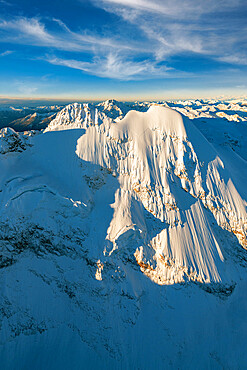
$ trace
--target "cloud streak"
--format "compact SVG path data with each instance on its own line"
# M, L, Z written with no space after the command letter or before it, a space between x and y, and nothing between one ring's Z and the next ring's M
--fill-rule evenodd
M9 55L13 53L13 51L9 50L7 50L5 51L1 53L0 52L0 57L4 57Z
M28 56L28 58L43 60L51 64L79 70L85 73L100 77L127 81L154 78L186 77L190 74L172 68L174 58L192 57L196 55L205 57L219 63L226 63L241 66L247 65L247 50L243 47L240 53L240 45L247 45L247 27L244 22L240 27L238 20L239 13L244 6L244 0L237 0L233 2L229 0L196 0L91 0L92 4L112 15L117 19L117 27L112 29L108 27L97 28L98 31L81 30L77 27L69 27L62 19L18 16L6 19L0 18L0 35L2 42L37 47L39 57ZM8 50L0 53L0 57L6 56L12 52ZM131 30L131 35L125 31L129 26Z
M212 0L196 0L198 1L190 0L99 0L95 0L94 3L101 6L106 6L108 5L112 7L116 6L119 10L122 7L133 9L143 12L150 13L156 13L160 15L165 15L176 19L185 18L189 16L190 19L197 18L203 14L207 14L218 11L221 9L228 9L229 11L233 9L237 6L244 3L244 0L236 0L234 3L230 0L220 0L216 1Z
M164 66L158 66L157 62L151 58L148 60L144 57L148 52L150 57L151 53L133 42L129 42L112 38L79 32L75 32L69 29L65 23L58 19L52 19L52 23L59 26L57 32L48 30L46 25L36 18L19 17L8 21L4 20L0 20L0 32L5 33L5 41L46 48L52 48L52 56L36 58L45 60L51 64L67 67L80 70L86 73L100 77L122 80L138 79L142 78L145 79L160 76L164 76L168 75L171 68ZM82 57L75 59L56 56L56 49L57 51L82 53ZM87 61L83 60L83 53L91 54L91 61ZM136 56L140 57L140 53L144 53L141 61L134 61Z
M93 2L107 11L115 14L126 22L131 24L148 40L147 44L150 52L155 56L157 60L166 60L173 56L194 53L200 55L206 56L217 61L223 61L233 64L246 64L247 50L243 51L241 57L238 55L240 46L247 43L247 29L245 20L240 26L239 18L245 11L245 0L237 0L233 2L229 0L208 1L200 0L104 0L98 0Z
M47 57L46 60L50 63L56 65L63 66L71 68L80 70L99 77L115 79L129 81L127 80L146 79L157 77L163 77L168 76L172 70L164 66L159 66L154 63L148 61L144 61L136 63L132 61L126 60L120 57L119 55L111 53L104 57L95 57L92 62L86 62L70 59L65 59L54 57Z
M114 40L113 38L108 38L72 31L60 20L52 18L53 23L55 23L59 26L59 30L56 32L49 31L39 18L16 17L15 19L9 20L0 20L0 31L4 37L2 40L6 42L10 42L41 47L50 47L58 50L80 52L89 51L97 47L102 47L111 49L126 50L130 50L131 46L127 43L122 43L118 40Z

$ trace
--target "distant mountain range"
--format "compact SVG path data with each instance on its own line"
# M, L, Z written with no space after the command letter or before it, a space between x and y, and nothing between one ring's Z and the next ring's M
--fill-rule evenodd
M84 104L96 109L100 112L103 112L111 118L123 118L126 113L132 109L140 111L146 111L153 104L157 104L171 107L190 119L217 118L224 118L229 121L241 122L247 120L247 105L245 100L235 101L230 100L225 102L214 100L194 100L174 101L152 102L130 102L126 103L117 101L113 99L98 103L84 103ZM50 121L54 119L57 112L61 111L66 106L58 105L31 107L10 107L0 105L0 128L11 127L17 131L36 130L40 130L44 129L49 125ZM84 106L82 102L80 106Z

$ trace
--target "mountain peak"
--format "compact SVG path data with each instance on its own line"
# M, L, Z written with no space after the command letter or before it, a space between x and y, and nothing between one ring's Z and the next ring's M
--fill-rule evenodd
M107 100L107 101L100 103L96 105L95 104L83 103L85 104L76 103L70 104L63 108L50 123L45 131L54 131L67 129L84 128L100 124L105 120L114 119L118 117L123 118L123 113L117 104L120 104L114 100ZM126 112L129 110L125 110Z
M97 114L90 104L81 104L76 102L68 105L62 109L50 123L45 131L54 131L67 129L84 128L97 123Z
M16 132L15 131L15 130L9 127L7 127L0 130L0 152L1 154L5 154L11 152L20 152L26 149L26 143L22 136Z

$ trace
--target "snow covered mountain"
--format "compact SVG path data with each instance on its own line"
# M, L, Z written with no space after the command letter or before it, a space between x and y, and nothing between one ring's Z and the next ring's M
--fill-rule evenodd
M29 130L40 130L45 129L50 122L55 116L57 112L61 110L64 107L54 106L44 106L40 107L17 107L19 108L11 107L0 107L0 129L7 127L13 128L16 132L17 131L21 132Z
M51 131L68 129L77 128L86 128L93 125L98 125L105 121L120 120L131 110L134 108L137 110L147 110L149 107L149 105L144 105L144 109L142 105L128 104L120 102L113 100L108 100L98 104L92 103L91 104L87 103L78 104L78 103L71 104L63 108L51 122L45 130L46 131Z
M19 131L21 127L21 131L28 130L40 130L45 129L50 122L55 118L56 114L50 114L52 113L46 114L40 114L36 112L28 115L23 118L20 118L11 122L11 127L18 131Z
M129 369L172 368L242 368L247 360L243 345L246 332L246 279L247 219L246 206L247 192L244 181L247 175L247 162L228 148L221 148L208 141L190 120L184 118L173 109L155 105L140 105L138 111L111 100L100 104L71 104L60 111L44 131L37 134L19 134L9 128L0 131L0 182L1 215L0 241L1 259L0 356L5 369L34 367L39 369L122 368Z

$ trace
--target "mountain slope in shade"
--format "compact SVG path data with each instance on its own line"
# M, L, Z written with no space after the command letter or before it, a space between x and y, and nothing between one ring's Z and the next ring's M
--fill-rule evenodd
M46 128L51 121L55 118L56 114L39 114L35 112L35 113L28 115L23 118L20 118L11 122L11 127L17 131L21 131L28 130L41 130Z
M47 127L51 120L55 117L56 113L64 107L56 106L50 106L28 107L20 107L16 108L12 107L0 107L0 128L10 127L17 131L21 132L29 130L41 130Z
M247 362L243 346L246 330L245 318L246 302L246 203L242 189L240 194L226 162L191 122L183 120L179 113L165 107L151 106L147 112L130 111L122 120L116 122L102 113L87 106L74 104L61 111L48 127L47 132L25 137L25 146L20 150L2 152L0 159L1 182L0 187L1 210L0 231L1 317L0 351L4 368L24 368L32 366L42 369L94 367L109 368L215 368L239 368ZM247 164L243 161L238 163L243 173L247 170ZM12 130L8 135L22 138ZM5 130L1 135L1 142L6 139Z

